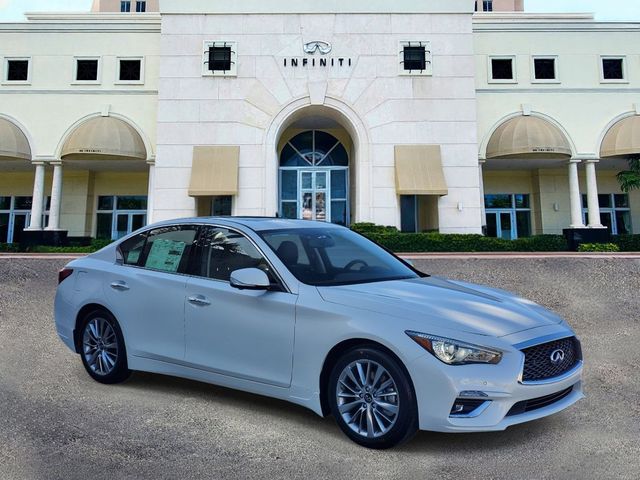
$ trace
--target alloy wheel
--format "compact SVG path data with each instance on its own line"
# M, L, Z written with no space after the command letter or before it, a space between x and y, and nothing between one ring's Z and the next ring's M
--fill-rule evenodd
M83 354L87 364L92 371L97 374L102 376L110 374L115 367L118 359L118 342L115 330L111 324L104 318L97 317L90 320L85 327L83 335Z
M369 438L381 437L392 429L399 415L400 401L396 382L387 370L380 364L374 361L365 359L352 362L344 368L339 377L336 392L336 400L339 412L346 425L359 435Z

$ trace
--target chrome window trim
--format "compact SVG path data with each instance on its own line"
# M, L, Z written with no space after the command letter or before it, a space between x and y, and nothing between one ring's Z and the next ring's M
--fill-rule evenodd
M136 265L129 265L124 262L124 258L120 249L121 244L135 236L147 234L157 229L176 227L193 226L200 228L204 227L223 228L232 231L245 237L263 257L267 262L285 291L283 293L294 294L280 273L274 266L272 262L264 252L249 235L235 227L225 225L210 223L172 223L170 224L153 226L153 227L126 237L120 240L116 247L116 263L120 266L139 269L146 271L162 273L181 276L189 278L195 278L209 280L229 284L231 283L227 281L178 272L164 272L160 270L149 269L145 267Z

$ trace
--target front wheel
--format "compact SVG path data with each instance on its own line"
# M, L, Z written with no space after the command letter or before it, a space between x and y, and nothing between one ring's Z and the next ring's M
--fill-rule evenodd
M417 430L418 424L415 394L407 374L396 359L381 349L367 346L353 349L342 356L335 365L329 378L329 401L332 412L343 432L355 442L368 448L381 449L391 448L411 438Z
M81 356L84 367L93 379L103 384L113 384L122 382L130 376L131 372L128 368L124 340L121 330L116 320L109 312L97 310L88 314L84 319L81 330Z

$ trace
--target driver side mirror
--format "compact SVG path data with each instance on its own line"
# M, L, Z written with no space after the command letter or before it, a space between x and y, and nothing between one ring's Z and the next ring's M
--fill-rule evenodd
M265 272L257 268L246 268L237 270L231 273L230 278L230 285L234 288L242 290L269 290L271 286L268 276Z

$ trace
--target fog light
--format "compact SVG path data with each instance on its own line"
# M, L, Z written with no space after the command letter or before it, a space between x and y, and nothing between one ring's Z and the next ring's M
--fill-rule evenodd
M491 402L487 400L463 398L457 398L452 407L450 413L450 417L464 417L471 418L480 415Z

